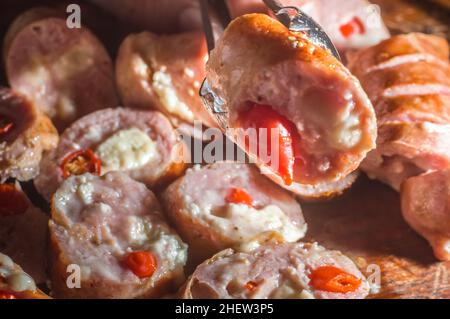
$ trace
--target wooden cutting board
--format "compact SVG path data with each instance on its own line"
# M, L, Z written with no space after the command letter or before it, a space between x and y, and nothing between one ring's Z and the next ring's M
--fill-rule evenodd
M450 298L450 262L445 263L436 261L426 241L416 234L402 219L398 193L378 182L370 180L362 175L355 185L344 195L326 202L314 203L301 203L309 228L306 240L316 241L329 248L338 249L349 255L363 271L370 265L377 265L381 271L381 288L379 293L371 296L375 298ZM380 5L384 20L393 34L412 32L423 32L436 34L450 38L450 14L441 7L433 5L423 0L372 0ZM25 8L34 5L51 1L32 1L20 2L5 0L0 5L0 38L14 16ZM106 42L112 56L114 56L120 39L103 38L101 34L126 34L125 29L117 30L118 23L113 23L107 18L109 26L100 27L97 33L102 40ZM0 83L5 84L4 73L0 75ZM33 193L29 183L26 188ZM36 203L38 198L33 198Z
M372 296L380 298L450 298L450 262L438 262L434 259L431 249L426 241L416 234L402 219L400 208L399 194L389 187L378 182L370 180L362 175L355 185L346 193L340 197L324 203L303 203L302 205L306 221L308 222L308 234L306 240L316 241L328 248L338 249L347 254L356 262L363 272L368 269L368 265L377 265L381 271L381 289L379 294ZM370 275L372 270L365 274Z

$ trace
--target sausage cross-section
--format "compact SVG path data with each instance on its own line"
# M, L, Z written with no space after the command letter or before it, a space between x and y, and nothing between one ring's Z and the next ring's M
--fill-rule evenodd
M224 126L245 130L245 138L234 137L235 133L229 134L264 168L268 168L269 176L282 186L300 195L304 195L304 187L335 183L346 178L355 171L368 152L375 147L376 131L376 119L371 103L355 77L328 51L314 44L302 33L292 32L275 19L263 14L250 14L234 19L217 43L207 64L207 80L215 94L223 100L223 111L227 113ZM320 191L327 188L323 186L306 196L321 196ZM256 138L250 137L249 129L257 134Z
M15 178L21 181L26 181L35 177L39 170L39 166L43 152L50 150L56 147L58 140L58 135L49 118L44 115L36 108L35 104L30 101L24 96L8 88L0 88L0 182L3 182L9 178Z
M48 200L64 180L71 175L78 175L88 172L98 175L104 174L110 171L120 171L125 172L133 178L144 183L148 186L158 186L180 175L186 166L184 159L187 154L185 144L178 137L169 120L159 112L153 111L136 110L125 108L104 109L90 114L73 123L61 136L60 142L55 150L45 155L41 165L41 172L35 180L35 184L39 192Z
M263 245L250 252L241 252L228 249L221 252L198 266L181 291L181 297L191 299L221 299L264 299L285 298L298 299L347 299L365 298L369 292L369 284L353 262L348 257L337 251L329 251L317 244L291 243Z
M116 65L116 75L118 87L124 105L128 107L151 108L159 110L169 116L175 124L182 122L192 124L195 119L207 126L215 126L214 120L205 109L198 93L202 82L205 76L205 65L208 55L206 44L203 34L199 32L193 32L161 36L148 32L133 34L125 39L119 50Z
M191 258L201 261L226 248L234 247L268 232L276 232L285 240L289 242L295 242L304 236L307 229L300 206L290 194L262 175L256 167L250 164L242 164L230 162L218 162L202 167L196 166L188 170L185 175L174 182L164 192L161 198L166 213L180 235L189 245Z
M118 105L112 61L102 44L86 27L76 28L68 28L65 18L49 16L47 10L43 13L41 8L37 8L38 12L25 12L23 17L19 16L16 21L11 27L6 39L4 53L7 77L11 87L22 93L35 102L38 107L51 118L56 127L60 132L76 119L93 111Z
M72 176L63 183L53 197L50 226L51 254L50 262L52 289L55 296L67 298L141 298L158 297L177 288L184 278L184 267L187 256L187 247L173 230L166 223L155 195L143 184L135 181L121 172L111 172L101 177L90 174ZM70 265L78 266L78 270L81 277L79 288L71 289L70 282Z

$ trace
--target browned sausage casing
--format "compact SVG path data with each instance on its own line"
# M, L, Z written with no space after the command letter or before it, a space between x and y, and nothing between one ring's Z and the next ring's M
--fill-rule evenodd
M268 299L279 298L284 299L288 298L303 299L356 299L365 298L369 292L369 284L353 262L347 257L338 251L327 250L316 243L312 244L298 243L287 243L283 244L267 244L248 252L235 251L231 249L224 250L198 266L181 291L181 297L191 299ZM344 293L315 289L311 284L309 276L316 269L325 266L331 266L339 268L361 280L359 285L355 290Z
M213 90L224 102L223 111L227 112L223 125L233 128L242 128L242 114L246 112L249 104L267 105L294 128L291 133L298 136L298 141L293 144L295 160L293 171L293 184L287 185L276 173L268 175L279 184L295 193L308 197L318 197L341 191L354 180L351 174L355 171L368 152L375 147L376 131L376 119L371 103L359 83L341 63L327 51L308 40L304 34L291 32L279 22L264 14L249 14L235 19L228 27L217 43L207 64L207 79ZM256 157L254 152L248 151L249 156Z
M58 144L58 135L49 118L37 109L36 105L30 101L24 96L10 89L4 88L0 88L0 182L7 180L9 178L15 178L21 181L26 181L32 179L38 174L39 166L43 152L53 149Z
M385 182L398 191L404 180L429 170L449 168L450 164L450 81L449 46L445 39L435 36L416 33L393 37L373 47L361 51L350 57L349 68L360 80L375 107L378 123L378 133L377 148L368 155L362 166L369 176Z

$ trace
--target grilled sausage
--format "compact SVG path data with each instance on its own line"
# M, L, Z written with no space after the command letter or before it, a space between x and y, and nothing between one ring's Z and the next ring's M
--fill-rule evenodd
M56 127L60 132L76 119L95 110L119 105L115 88L114 75L111 59L100 41L85 27L77 28L67 28L66 20L60 17L50 17L40 11L36 13L25 12L25 17L19 16L16 21L11 27L5 43L4 53L7 77L11 87L22 93L35 103L39 108L52 119Z
M41 159L43 152L55 148L58 141L58 135L50 120L37 109L36 106L23 96L12 90L5 88L0 88L0 182L4 182L9 178L15 178L22 181L26 181L35 177L38 172Z
M296 6L311 17L322 26L340 51L351 49L358 49L376 44L389 37L389 33L381 18L379 8L365 0L280 0L279 2L285 6ZM262 0L227 0L232 16L238 16L246 13L261 12L267 13L267 9Z
M47 257L48 216L43 212L32 204L20 187L18 183L15 184L0 184L0 252L8 255L16 262L20 264L26 272L30 274L38 284L45 283L47 278L46 273Z
M162 203L170 220L174 224L180 235L189 245L192 259L201 262L221 250L239 245L266 232L278 232L286 241L294 242L305 236L306 226L300 206L288 193L261 175L257 168L249 164L241 164L230 162L218 162L213 164L202 167L197 166L187 171L185 175L174 182L162 193Z
M127 107L152 108L159 110L173 119L174 124L180 121L190 123L197 119L207 126L215 126L215 122L204 107L198 93L201 84L205 76L205 65L208 55L205 40L201 32L194 32L165 36L161 36L148 32L137 34L132 34L125 39L119 50L116 66L116 73L118 88L123 102Z
M46 299L50 298L37 288L33 279L21 269L18 265L14 263L12 259L6 255L0 253L0 299Z
M364 88L368 93L376 111L378 122L378 133L377 148L368 155L362 166L369 176L380 180L388 184L398 191L403 181L409 177L431 170L448 168L450 163L450 65L448 61L449 47L445 39L435 36L416 33L393 37L373 47L361 51L350 57L349 66L352 71L360 80Z
M333 192L325 185L333 185L346 178L358 167L368 151L374 148L376 136L376 119L371 103L359 83L342 64L327 51L311 43L303 34L291 32L279 22L263 14L249 14L235 19L228 27L213 51L207 65L207 79L213 90L223 101L223 111L227 112L227 116L218 116L223 127L230 127L236 129L228 133L266 171L270 172L269 177L282 186L300 195L318 197L322 195L321 190L328 188L328 193ZM304 189L309 186L316 192L305 194ZM279 147L271 150L273 144Z
M245 299L259 298L264 299L268 298L325 299L346 299L365 298L369 292L369 286L365 278L350 259L338 251L329 251L316 244L292 243L264 245L250 252L241 252L228 249L223 251L201 264L197 268L181 291L182 298L194 299L205 298L216 299L220 298Z
M446 261L450 261L450 170L425 173L408 179L403 184L401 192L401 196L402 212L405 219L411 227L428 240L434 251L435 256L440 260Z
M167 118L159 112L134 110L125 108L116 108L101 110L90 114L73 123L61 136L60 142L55 150L47 154L42 162L40 175L34 180L37 189L48 201L63 180L72 174L81 174L87 171L99 175L112 171L123 171L135 179L153 187L163 184L180 175L186 166L184 157L187 153L185 144L179 140L172 126Z
M161 213L161 208L154 194L142 184L133 180L121 172L112 172L100 177L88 173L83 175L73 176L66 180L54 195L52 203L52 212L50 224L51 256L50 267L53 293L56 297L71 298L141 298L158 297L172 289L177 289L184 276L183 268L186 261L187 247L170 227L166 223ZM67 284L70 279L67 270L69 265L78 265L80 270L80 287L72 290Z

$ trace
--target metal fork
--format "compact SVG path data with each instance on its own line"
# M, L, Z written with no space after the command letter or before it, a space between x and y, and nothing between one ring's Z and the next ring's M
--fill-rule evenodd
M277 19L290 30L296 32L304 32L312 42L330 51L336 58L340 60L339 53L329 37L318 23L298 8L293 6L283 6L276 0L262 0L266 5L274 14ZM211 88L205 78L200 90L200 95L204 103L215 116L221 127L225 128L227 123L226 114L227 112L222 109L224 102ZM204 0L200 0L200 4L204 31L208 46L209 53L214 49L215 41L211 22L209 14L209 6L211 5L216 7L221 4L220 10L225 10L224 1ZM222 20L225 28L229 22L229 14L225 13L226 18Z

